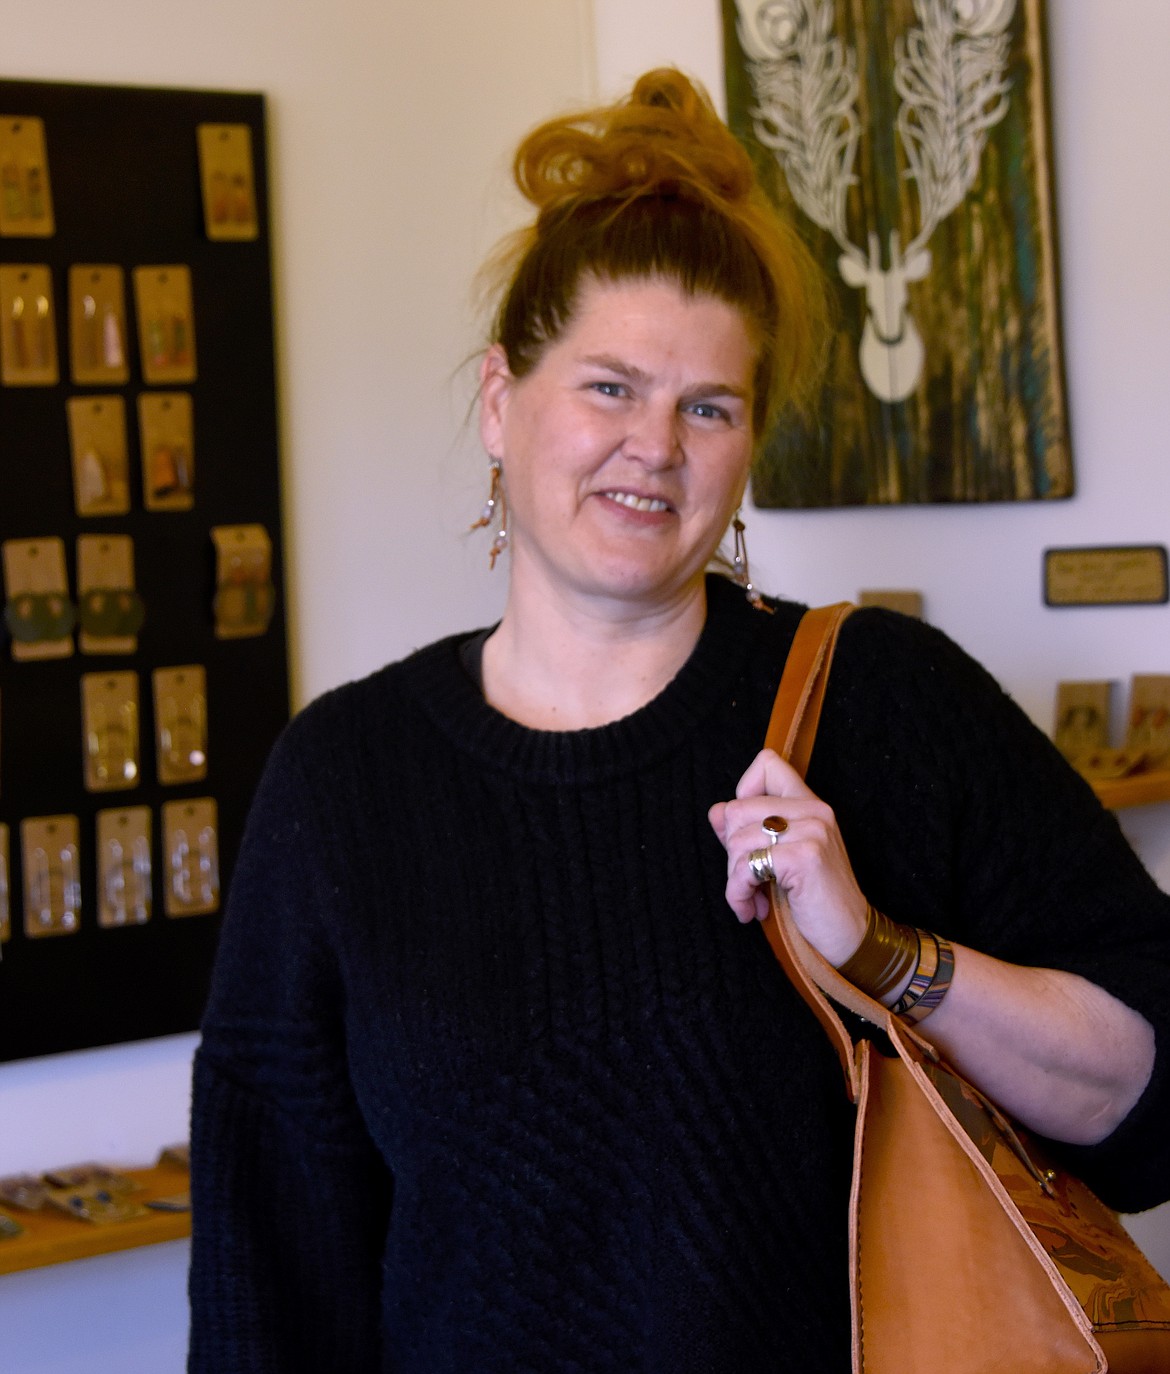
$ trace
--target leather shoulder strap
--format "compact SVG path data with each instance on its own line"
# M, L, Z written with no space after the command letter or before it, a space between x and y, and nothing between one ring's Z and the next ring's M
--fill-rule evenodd
M803 616L792 643L778 689L765 739L765 747L773 749L804 777L809 764L839 632L845 620L855 608L846 602L809 610Z
M840 603L808 611L801 620L788 655L766 733L765 744L791 763L803 778L811 756L839 631L854 607L849 603ZM860 1091L853 1042L840 1018L806 965L815 959L846 988L852 988L801 936L791 917L785 900L774 884L770 888L770 913L764 924L770 946L791 982L816 1016L839 1057L851 1100L856 1101Z
M909 1044L925 1058L938 1060L938 1052L892 1011L851 984L804 938L794 921L783 893L773 883L769 887L769 914L764 925L769 944L793 985L819 1020L839 1058L851 1101L858 1102L865 1085L864 1045L855 1050L852 1040L830 999L885 1031L903 1059L910 1064ZM774 704L765 743L794 765L803 778L811 756L837 640L843 622L855 608L850 603L840 603L806 612L794 638Z
M936 1053L909 1027L898 1021L890 1010L851 984L804 938L794 922L783 894L772 884L769 890L770 910L764 930L774 953L794 986L817 1017L839 1056L851 1099L857 1101L861 1082L852 1040L829 998L892 1035L912 1042L932 1059ZM835 647L842 624L854 608L848 602L808 611L797 630L782 676L765 741L804 775L812 752Z

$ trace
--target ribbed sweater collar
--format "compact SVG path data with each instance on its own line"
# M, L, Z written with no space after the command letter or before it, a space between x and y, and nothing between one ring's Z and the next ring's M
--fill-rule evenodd
M629 775L667 755L707 721L718 705L729 700L742 676L754 640L765 631L770 618L749 606L741 591L722 577L711 575L707 581L707 617L698 642L678 673L655 698L635 712L603 727L572 731L533 730L516 723L487 704L459 661L459 648L471 635L452 636L420 651L404 663L409 689L435 725L460 748L494 770L532 781L581 785Z

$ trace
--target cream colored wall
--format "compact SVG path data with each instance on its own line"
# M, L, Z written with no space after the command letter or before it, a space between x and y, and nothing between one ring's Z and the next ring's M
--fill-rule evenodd
M720 87L715 0L458 0L444 6L379 0L114 0L87 8L70 0L0 1L4 76L257 89L269 92L279 351L295 692L298 703L448 630L494 617L502 589L486 573L483 541L462 535L482 500L483 458L463 420L474 382L459 365L477 346L466 297L473 265L516 211L505 184L507 155L523 127L587 93L596 73L605 92L648 65L674 60ZM1049 7L1071 408L1081 495L1057 507L752 514L752 549L765 587L824 601L876 584L922 587L931 617L982 658L1045 724L1056 678L1170 670L1168 610L1049 612L1038 604L1040 549L1053 543L1169 542L1170 488L1163 437L1170 427L1164 321L1170 317L1170 264L1155 237L1170 208L1161 131L1170 125L1170 88L1159 68L1170 41L1170 15L1157 0ZM186 1037L0 1067L0 1173L95 1156L135 1164L186 1132L187 1075L194 1037ZM184 1246L176 1245L0 1280L0 1363L33 1374L115 1369L121 1374L171 1374L182 1367ZM1126 821L1148 863L1170 887L1170 807L1152 808Z

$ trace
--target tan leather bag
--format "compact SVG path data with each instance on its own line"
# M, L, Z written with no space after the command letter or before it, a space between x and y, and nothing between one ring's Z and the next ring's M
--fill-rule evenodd
M905 1023L843 979L801 936L774 885L766 931L774 952L836 1048L857 1113L850 1220L854 1374L1170 1374L1170 1290L1108 1209L1082 1183L1044 1160L1035 1146ZM845 604L808 612L797 632L780 687L765 743L804 774L810 757L838 630L853 607ZM855 1045L828 997L885 1031L898 1057L887 1058L865 1039Z

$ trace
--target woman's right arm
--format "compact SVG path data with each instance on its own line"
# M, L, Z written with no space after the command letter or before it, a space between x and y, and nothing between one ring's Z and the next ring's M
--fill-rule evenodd
M381 1367L380 1271L391 1198L391 1177L365 1129L346 1068L342 978L329 923L337 901L313 822L312 795L295 756L296 724L275 749L255 798L230 895L194 1076L192 1120L193 1231L190 1288L192 1319L189 1374L292 1374L301 1371L365 1374Z

